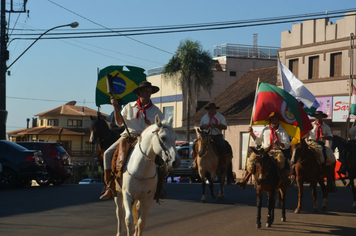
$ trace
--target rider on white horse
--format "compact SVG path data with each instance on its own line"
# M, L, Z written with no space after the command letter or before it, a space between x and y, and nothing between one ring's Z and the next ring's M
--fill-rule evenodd
M159 88L156 86L152 86L150 82L145 81L140 83L138 87L132 91L139 97L137 101L131 102L129 103L122 109L121 114L124 119L130 134L139 136L145 128L151 124L154 124L156 114L163 120L163 115L159 108L152 103L151 99L151 95L158 92ZM129 146L126 137L129 135L126 129L122 134L120 138L107 149L104 154L104 179L106 186L106 191L99 199L108 199L114 197L115 191L115 185L113 175L111 168L111 160L118 145L120 149L117 162L120 166L117 168L119 173L115 176L121 176L121 171L126 159L125 155ZM114 114L117 125L122 126L123 122L119 113L116 99L112 97L111 102L114 106ZM158 182L163 185L164 183L164 176L159 175L159 179ZM161 194L160 198L165 198L167 197Z

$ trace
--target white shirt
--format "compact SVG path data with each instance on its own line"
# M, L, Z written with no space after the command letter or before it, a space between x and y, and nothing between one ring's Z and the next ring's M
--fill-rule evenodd
M218 122L217 124L214 119L211 120L211 124L215 124L228 126L227 125L226 120L224 116L221 114L217 112L216 113L214 116L217 120ZM200 124L200 126L205 125L209 125L210 118L208 113L206 113L202 118ZM213 128L209 127L211 136L212 135L215 135L222 134L222 133L221 129L215 128Z
M329 126L324 122L323 122L321 126L322 130L322 132L323 136L328 137L332 137L333 135ZM314 120L314 122L312 122L312 125L313 127L311 131L309 131L309 139L311 139L315 141L316 141L316 137L317 127ZM318 141L322 141L324 140L320 140Z
M145 121L143 111L139 111L139 117L140 118L136 119L136 115L139 110L139 108L136 101L128 103L122 110L121 113L129 130L130 134L133 134L140 135L142 132L148 125ZM151 104L153 105L149 108L145 110L147 120L151 123L149 124L154 124L155 122L155 117L158 113L160 119L162 120L164 118L162 113L158 107L153 104ZM126 128L123 134L128 134Z
M271 133L269 126L265 126L258 137L256 137L255 142L258 145L262 145L262 148L268 148L270 145L270 131ZM288 135L284 129L284 128L280 126L276 129L276 133L280 142L284 144L284 148L282 149L288 149L290 146L290 140ZM276 145L273 145L273 149L278 149L280 148ZM274 137L274 139L273 142L275 139Z

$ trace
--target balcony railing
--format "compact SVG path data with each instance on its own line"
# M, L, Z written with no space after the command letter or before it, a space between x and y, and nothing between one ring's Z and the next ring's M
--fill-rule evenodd
M230 44L223 44L220 46L214 46L214 57L226 56L229 57L240 57L251 58L272 59L277 59L277 50L280 48L276 47L258 46L252 45Z

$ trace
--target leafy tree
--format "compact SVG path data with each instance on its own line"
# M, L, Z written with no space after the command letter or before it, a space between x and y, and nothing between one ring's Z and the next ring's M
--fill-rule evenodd
M213 85L213 70L212 72L213 61L210 52L202 49L200 42L187 39L181 41L175 54L164 68L163 73L163 77L166 81L170 81L182 89L183 97L187 98L186 108L187 120L187 141L190 140L190 108L192 104L192 88L195 90L195 103L197 106L197 101L200 91L203 90L210 92Z

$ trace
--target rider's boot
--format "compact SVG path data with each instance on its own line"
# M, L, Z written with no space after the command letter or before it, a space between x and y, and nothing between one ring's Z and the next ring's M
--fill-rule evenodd
M197 170L197 157L196 153L195 148L193 148L191 153L194 158L194 160L191 166L188 167L191 169Z
M246 190L247 188L247 183L249 179L252 174L247 171L246 170L243 174L243 180L241 181L236 182L236 185L240 186L242 189Z
M107 170L104 170L104 180L106 187L105 193L102 195L100 197L101 200L104 200L112 198L116 195L115 182L112 173L111 169Z

